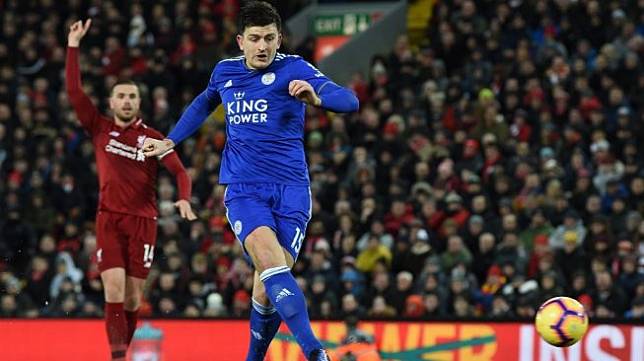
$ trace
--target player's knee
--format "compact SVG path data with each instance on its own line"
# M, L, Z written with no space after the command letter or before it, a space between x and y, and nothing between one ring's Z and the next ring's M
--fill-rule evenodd
M125 289L126 285L126 281L125 270L122 268L111 268L101 273L101 278L103 283L105 299L107 302L114 303L120 303L124 302Z
M271 268L278 267L285 265L285 262L282 261L277 257L268 252L259 252L253 257L255 269L262 273L263 271Z
M286 261L282 249L273 233L268 233L263 230L258 229L247 236L245 242L246 249L251 256L255 267L260 273L267 269L286 265Z
M104 283L104 289L106 301L111 302L124 302L125 294L125 287L124 283L117 280L105 280Z
M270 251L261 249L261 247L257 247L253 252L249 251L252 260L255 268L258 272L262 273L264 270L275 267L279 267L280 265L279 261Z

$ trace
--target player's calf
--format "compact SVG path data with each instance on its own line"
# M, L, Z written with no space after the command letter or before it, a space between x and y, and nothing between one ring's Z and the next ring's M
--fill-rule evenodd
M250 321L250 330L251 334L249 348L246 361L263 361L269 346L271 342L278 330L281 323L281 318L278 312L272 305L266 306L259 303L253 297L252 302L252 307Z
M260 279L258 271L255 271L254 278L251 315L250 320L250 343L246 361L263 361L270 344L278 330L282 321L281 317L269 299L264 286ZM292 258L287 257L286 262L290 265L294 264Z
M127 328L127 346L131 343L132 338L135 331L138 319L138 311L141 301L145 279L128 276L126 280L124 308Z
M267 269L262 272L260 279L264 284L266 288L266 293L282 319L286 322L291 332L306 355L310 355L313 351L323 349L320 343L312 332L305 299L303 294L287 266L281 266Z
M105 302L105 325L111 352L111 358L115 361L125 360L127 345L128 330L124 307L125 289L125 268L112 268L102 272L101 275L104 287Z

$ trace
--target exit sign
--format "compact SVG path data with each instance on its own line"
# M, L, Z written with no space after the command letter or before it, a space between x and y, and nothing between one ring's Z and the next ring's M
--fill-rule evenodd
M364 31L370 26L372 19L369 13L348 13L347 14L327 15L319 15L314 18L313 23L313 31L316 36L349 35L352 35Z

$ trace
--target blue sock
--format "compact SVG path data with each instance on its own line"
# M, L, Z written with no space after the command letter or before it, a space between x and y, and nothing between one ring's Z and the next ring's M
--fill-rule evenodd
M252 307L250 319L250 332L251 330L250 344L246 360L249 361L263 361L265 357L268 348L271 342L278 330L281 323L281 317L274 307L270 306L263 306L252 299Z
M267 295L281 317L286 323L292 334L302 349L307 359L313 350L322 349L322 346L313 333L311 327L304 295L300 289L287 266L268 268L260 276L260 280L264 283Z

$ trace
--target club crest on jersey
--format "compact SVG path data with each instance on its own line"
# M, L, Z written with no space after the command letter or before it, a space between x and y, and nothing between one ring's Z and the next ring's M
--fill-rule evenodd
M268 85L272 84L275 80L276 77L274 72L268 72L261 77L261 80L264 85Z
M142 148L146 137L145 135L141 135L137 137L137 146L138 148Z

